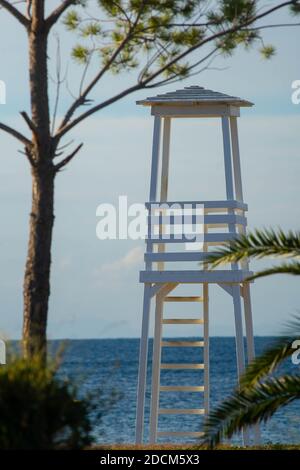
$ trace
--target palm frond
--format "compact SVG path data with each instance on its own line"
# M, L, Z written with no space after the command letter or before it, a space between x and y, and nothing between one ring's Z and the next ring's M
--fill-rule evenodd
M284 232L280 229L276 232L271 229L265 229L263 230L256 230L246 235L241 235L225 247L219 250L205 261L215 267L221 264L232 263L240 261L246 258L260 259L266 257L300 257L300 232L292 231Z
M259 271L252 275L247 278L248 281L263 277L265 277L276 274L283 274L300 275L300 262L290 262L288 263L282 263L277 266L274 266L271 268Z
M240 431L244 428L253 424L266 421L278 410L295 400L300 398L300 376L296 375L288 375L278 378L270 378L263 383L259 382L253 387L237 391L214 410L210 413L205 424L205 433L203 438L203 442L212 447L218 444L223 437L230 438L236 432Z
M292 347L293 340L298 337L296 332L294 332L293 336L287 337L282 337L278 340L264 352L250 363L240 381L240 385L241 389L252 387L259 381L266 376L273 373L283 361L292 355L296 351ZM299 323L298 328L299 330Z

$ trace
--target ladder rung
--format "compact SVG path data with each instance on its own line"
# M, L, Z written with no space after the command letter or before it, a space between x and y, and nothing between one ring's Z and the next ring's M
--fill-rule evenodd
M202 432L181 431L175 432L164 431L162 432L158 432L157 435L158 437L171 436L169 437L175 436L173 437L178 437L182 436L183 437L187 436L192 437L201 437L205 434Z
M161 344L162 347L204 347L204 341L162 341Z
M174 363L162 363L161 365L161 369L204 369L204 364L202 363L189 364L181 363L182 364Z
M159 409L159 414L188 414L195 415L193 414L200 415L204 415L205 413L205 409L179 409L161 408L163 409Z
M166 302L203 302L204 300L202 296L168 296L164 298L165 303Z
M160 391L171 392L204 392L204 386L160 386Z
M203 319L163 319L162 323L165 324L202 324L204 323Z

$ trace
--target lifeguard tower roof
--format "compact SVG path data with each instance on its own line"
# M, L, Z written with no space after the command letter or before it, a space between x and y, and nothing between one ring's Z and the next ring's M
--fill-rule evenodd
M200 86L190 86L182 89L151 97L145 98L147 99L137 101L136 104L145 106L162 105L199 105L204 104L208 105L213 104L226 104L241 107L249 107L254 106L252 102L233 96L207 89Z

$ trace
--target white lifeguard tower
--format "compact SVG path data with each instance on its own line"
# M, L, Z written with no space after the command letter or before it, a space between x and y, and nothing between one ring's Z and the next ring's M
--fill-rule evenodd
M149 325L151 300L155 298L155 319L153 349L149 439L152 444L159 438L199 438L202 434L201 430L194 431L184 430L184 415L207 415L209 409L209 284L216 284L232 297L235 326L237 371L238 379L245 369L245 355L243 338L242 303L244 308L247 351L247 358L250 362L254 357L254 342L249 282L245 281L251 273L247 262L233 264L217 270L208 270L205 261L216 245L221 245L235 238L239 234L245 234L247 221L245 215L247 207L243 200L237 122L241 107L253 106L250 102L236 97L213 91L197 86L191 86L186 88L138 101L138 105L151 106L151 113L154 117L153 143L149 202L147 204L149 226L145 257L145 270L140 272L140 280L144 285L143 316L140 349L137 399L136 440L138 444L143 442L144 415L147 368ZM222 126L226 191L226 196L223 200L201 201L168 201L168 188L170 133L170 126L172 118L220 118ZM162 348L168 348L169 352L177 348L202 348L203 361L196 363L161 362ZM170 392L186 392L200 395L198 402L203 404L194 408L174 408L171 402L169 407L160 407L160 394ZM165 302L194 302L202 304L203 315L188 319L184 314L179 318L165 318L164 313ZM177 384L161 385L161 370L179 370L192 368L198 375L193 384L182 383L179 372ZM202 227L198 234L202 242L199 246L199 237L190 238L185 232L180 234L175 229L179 217L190 216L194 225L199 207L203 209L200 216ZM179 338L181 324L195 324L195 336L199 336L195 342L194 338L165 340L164 327L168 324L177 325ZM179 415L177 429L158 429L160 415ZM175 290L183 284L189 284L195 287L196 295L176 295ZM184 249L186 243L195 243L196 250ZM249 444L249 434L244 432L244 442ZM257 428L255 441L259 438ZM166 263L172 267L166 269ZM198 139L195 135L195 146Z

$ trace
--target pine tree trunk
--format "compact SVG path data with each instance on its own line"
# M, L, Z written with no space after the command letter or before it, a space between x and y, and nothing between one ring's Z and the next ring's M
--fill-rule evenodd
M47 49L49 32L46 26L45 20L44 1L40 0L32 0L31 5L32 22L28 32L29 54L29 64L31 107L31 115L33 126L31 155L32 169L32 207L30 216L28 248L24 280L23 345L24 356L31 357L38 352L46 360L47 345L46 338L48 306L50 291L51 246L54 217L54 184L55 174L53 162L54 148L50 132L50 118L49 113Z
M30 216L29 235L28 251L24 279L24 312L23 335L23 343L24 353L26 357L31 357L37 353L46 358L46 331L47 325L48 303L50 291L51 244L54 219L54 172L47 168L41 170L32 172L32 208Z

